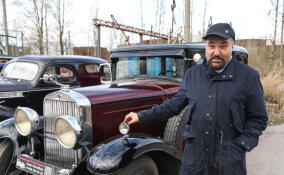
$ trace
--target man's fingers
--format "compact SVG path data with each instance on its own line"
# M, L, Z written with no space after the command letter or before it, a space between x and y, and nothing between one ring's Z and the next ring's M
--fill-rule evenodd
M126 123L128 123L131 119L132 121L131 114L132 113L130 113L128 114L127 114L123 122Z
M136 123L133 119L129 121L128 120L128 125L130 125L134 123Z
M125 116L125 118L123 122L128 123L126 124L130 125L134 123L137 123L139 121L138 118L137 114L133 112L129 113L129 114Z

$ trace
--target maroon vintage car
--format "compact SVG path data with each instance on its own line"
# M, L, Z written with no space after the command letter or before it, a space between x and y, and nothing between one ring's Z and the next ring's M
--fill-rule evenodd
M143 46L120 48L112 51L112 75L108 74L109 66L102 66L100 70L104 82L113 82L109 84L74 89L62 88L62 90L53 92L47 95L44 100L43 117L41 118L32 108L18 107L14 114L14 118L0 123L0 162L1 166L0 173L14 174L25 172L37 175L70 174L100 174L133 175L137 174L154 175L173 175L178 174L182 152L182 146L181 131L186 123L186 108L178 115L164 122L157 122L142 124L136 124L132 126L129 135L127 125L121 123L128 112L146 109L159 104L175 95L179 89L186 69L201 62L204 57L205 43L196 43L192 44ZM239 60L247 62L247 52L244 48L235 46L234 52Z

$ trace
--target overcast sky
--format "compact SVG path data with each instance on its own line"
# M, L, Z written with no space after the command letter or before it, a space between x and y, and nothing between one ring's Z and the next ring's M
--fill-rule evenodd
M92 36L91 32L92 28L92 19L96 16L101 19L111 21L110 15L113 14L119 23L146 29L146 30L150 30L152 25L155 31L167 34L171 26L171 10L170 6L173 0L164 0L162 18L162 23L159 30L158 26L159 22L157 15L157 0L76 0L72 1L72 7L69 7L69 12L68 17L71 22L68 30L71 32L71 39L77 46L92 45ZM274 30L274 13L272 9L273 7L270 0L208 0L205 21L207 27L211 15L213 19L213 23L222 22L232 22L233 28L235 29L237 38L241 39L248 38L271 38ZM193 34L196 35L202 31L203 18L205 2L207 0L192 0L193 5L192 10L193 14L192 19ZM176 0L175 16L176 22L174 29L175 32L179 27L183 27L184 19L184 0ZM115 31L108 29L102 29L102 46L106 47L110 42L110 38L113 38L117 44L121 34L119 31ZM12 21L18 18L13 6L7 2L7 6L9 18L8 21ZM131 39L136 41L139 37L137 35L128 33ZM282 14L282 1L281 0L279 9ZM279 19L279 30L281 25ZM280 39L280 29L278 35ZM269 10L272 10L269 16Z
M270 38L273 36L274 26L274 14L272 8L271 0L208 0L205 21L207 26L211 15L213 19L213 23L222 22L231 22L236 32L237 38ZM74 1L75 14L79 14L74 17L74 21L82 23L82 25L79 25L82 30L86 29L83 24L87 18L90 20L97 14L98 18L111 21L110 14L114 15L119 23L137 27L141 27L141 0L104 0L90 1L84 0L86 1ZM156 8L156 0L143 0L142 3L143 24L145 29L150 30L151 26L157 25ZM193 4L193 16L192 25L194 34L198 34L199 31L202 32L203 16L204 12L205 0L192 0ZM175 29L176 29L183 25L184 17L184 0L176 0L177 8L176 6L175 13L176 22ZM173 1L167 0L164 5L165 15L163 28L159 32L166 33L168 32L171 26L171 13L170 6ZM106 38L106 35L110 35L107 29L101 38ZM282 11L282 1L279 8L280 13ZM280 36L280 29L277 35ZM279 29L280 27L280 19L279 21ZM269 16L269 11L271 11ZM279 20L281 16L279 15ZM157 31L158 29L154 27Z

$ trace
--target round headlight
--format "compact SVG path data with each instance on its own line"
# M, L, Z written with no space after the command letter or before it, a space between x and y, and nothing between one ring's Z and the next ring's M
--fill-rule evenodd
M124 135L128 133L130 129L129 125L126 123L122 122L119 126L119 129L120 133Z
M78 122L74 117L68 116L61 116L55 120L55 132L57 139L64 147L69 148L75 148L78 142L81 137L81 132L82 130Z
M39 114L38 116L37 112L30 108L24 107L18 107L15 112L14 115L14 120L17 131L22 135L25 136L32 134L36 130L39 125Z

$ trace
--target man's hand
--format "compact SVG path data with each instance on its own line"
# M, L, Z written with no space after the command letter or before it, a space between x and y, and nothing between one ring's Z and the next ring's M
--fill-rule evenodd
M140 122L139 121L137 113L132 112L130 113L125 116L124 122L128 124L129 125L136 123Z

